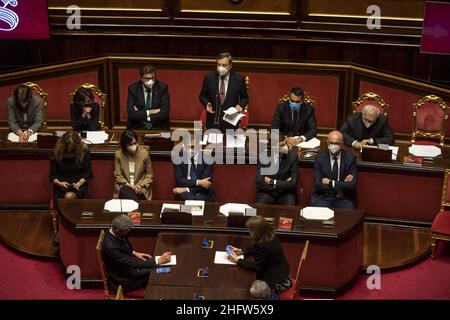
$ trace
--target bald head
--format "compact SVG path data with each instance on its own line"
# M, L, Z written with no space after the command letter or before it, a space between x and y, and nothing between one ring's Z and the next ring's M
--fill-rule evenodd
M333 131L328 134L328 141L332 143L337 143L341 144L343 141L343 136L341 132L339 131Z

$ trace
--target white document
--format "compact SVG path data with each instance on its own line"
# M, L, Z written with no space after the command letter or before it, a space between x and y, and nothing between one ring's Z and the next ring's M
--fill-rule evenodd
M442 153L441 149L435 146L427 145L417 145L413 144L413 145L409 147L409 153L415 156L429 158L433 158L438 156L442 154Z
M223 144L223 134L221 133L210 133L206 136L209 138L207 138L208 143L215 144Z
M304 141L298 144L297 146L303 149L314 149L320 147L320 140L315 137L307 141Z
M233 115L239 112L237 110L235 107L231 107L231 108L226 109L228 110L223 111L225 115Z
M206 145L208 142L208 134L204 134L202 141L201 140L199 144L202 145Z
M108 134L104 131L87 131L86 139L84 140L86 144L103 144L108 138Z
M177 262L176 255L171 255L171 260L169 262L159 265L160 266L164 266L177 265ZM161 256L155 256L155 261L156 263Z
M226 147L229 148L245 148L246 137L245 134L239 134L233 135L227 134L226 137Z
M104 206L104 210L106 211L115 212L124 212L128 213L129 212L135 211L139 208L139 203L133 200L123 199L114 199L107 201Z
M204 213L205 201L197 200L186 200L185 203L185 205L187 205L191 206L191 212L192 216L203 216Z
M171 137L171 133L169 132L161 132L160 134L161 138L170 139Z
M55 131L56 136L58 137L62 137L66 132L67 131Z
M174 204L164 203L161 210L161 214L163 212L165 208L169 209L173 209L180 210L180 204Z
M326 220L330 219L334 217L334 211L328 208L324 207L306 207L301 210L300 215L305 218L309 220Z
M392 160L397 160L398 155L399 147L393 146L389 146L389 150L392 150Z
M244 114L239 112L230 115L226 114L224 114L223 120L233 125L234 126L236 126L240 119L246 115Z
M233 262L228 259L228 253L225 251L216 251L215 254L214 263L217 264L235 265L237 264ZM244 258L244 256L239 254L238 259Z
M234 203L227 203L227 204L220 206L219 212L228 217L230 211L233 212L238 212L243 214L244 216L245 214L245 209L248 208L252 208L252 207L246 204Z
M13 132L10 132L7 137L10 142L19 142L19 136ZM34 133L29 137L28 142L33 142L37 141L37 133Z

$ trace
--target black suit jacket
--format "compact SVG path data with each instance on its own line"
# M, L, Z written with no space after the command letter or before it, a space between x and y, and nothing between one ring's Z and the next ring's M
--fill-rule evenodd
M222 120L224 115L223 111L235 106L239 104L243 108L247 106L249 102L249 99L244 77L238 73L230 71L228 86L224 103L221 107L220 115L218 114L219 125L214 125L214 120L217 115L207 112L206 123L206 128L217 128L223 131L227 129L235 129L232 125ZM200 101L205 109L209 102L213 107L214 110L218 110L220 105L219 88L219 75L217 71L205 75L199 97Z
M127 109L128 117L127 128L130 129L141 130L145 129L145 124L147 121L147 113L145 109L145 99L143 85L141 81L137 81L128 87ZM169 114L170 110L170 99L167 85L157 79L152 89L152 104L151 109L160 109L160 112L152 115L150 115L152 126L152 130L169 130L170 128ZM133 109L135 105L138 110Z
M71 104L70 108L71 120L71 125L75 131L95 131L100 129L99 120L100 108L99 104L93 102L88 106L92 108L91 114L91 118L89 119L82 117L83 111L83 107L79 104Z
M174 165L174 170L176 187L186 187L190 189L190 193L194 194L201 193L205 193L209 194L213 196L214 192L213 187L206 189L196 185L196 181L191 179L187 179L188 171L188 164L182 163L178 165ZM200 180L209 177L213 178L213 165L206 164L203 159L203 163L197 164L197 178Z
M316 131L317 127L316 122L314 109L310 104L303 103L299 111L299 124L297 128L293 127L291 110L289 106L289 101L287 101L279 104L277 107L273 116L271 128L274 129L279 129L282 134L286 136L305 136L306 140L310 140L312 138L316 136Z
M345 144L351 146L355 140L360 141L364 139L368 139L373 138L375 144L385 144L394 145L394 135L388 123L388 119L382 114L378 117L377 121L368 128L366 128L363 122L362 117L362 112L355 113L357 114L349 116L345 124L340 129L344 136L344 140Z
M314 170L314 191L312 197L328 194L334 196L338 193L350 200L355 202L356 196L357 174L357 168L356 159L354 155L344 150L341 150L341 157L339 171L339 181L336 182L334 188L322 184L322 178L327 178L331 179L332 175L332 171L329 151L327 150L319 153L315 159ZM345 177L350 174L354 176L352 182L345 182Z
M132 254L133 248L131 244L127 238L121 239L111 234L109 230L105 230L105 237L103 241L101 250L104 264L108 274L108 280L110 283L111 287L117 287L118 285L122 285L125 292L135 288L136 279L148 276L149 269L156 266L155 258L144 261L137 258Z
M277 173L273 175L266 175L272 179L277 180L276 185L271 185L265 184L264 179L265 175L263 175L261 175L261 169L265 167L270 167L270 165L264 165L258 162L256 177L256 183L258 192L265 192L269 193L274 196L277 196L281 193L291 193L297 196L297 187L299 168L297 148L293 147L287 154L280 154L280 158L279 167ZM291 181L287 181L290 177Z
M263 280L268 284L270 288L273 288L275 284L282 282L290 275L289 270L289 266L287 262L280 242L276 236L273 240L260 242L254 244L244 250L244 256L254 256L256 260L252 261L247 259L238 259L237 265L251 271L256 272L256 279Z

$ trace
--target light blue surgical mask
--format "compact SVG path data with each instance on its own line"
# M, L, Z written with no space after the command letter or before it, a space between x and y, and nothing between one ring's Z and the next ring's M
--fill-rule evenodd
M294 111L298 111L300 109L301 103L299 102L295 102L289 101L289 105L290 109Z

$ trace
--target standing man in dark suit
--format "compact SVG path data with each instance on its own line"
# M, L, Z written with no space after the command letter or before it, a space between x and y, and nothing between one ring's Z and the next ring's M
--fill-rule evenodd
M273 152L271 159L278 170L274 175L265 176L261 175L261 170L263 166L259 161L256 176L257 191L256 198L256 204L269 204L292 205L297 205L297 187L299 167L297 148L292 148L289 150L285 141L280 141L278 148L278 152Z
M116 291L118 286L122 285L124 292L129 292L141 288L147 286L150 269L159 265L169 262L171 259L171 252L164 252L157 261L151 255L134 251L132 245L126 235L131 231L133 224L131 218L124 214L119 214L112 222L112 227L105 233L105 237L103 241L101 250L103 259L108 275L108 285L111 290Z
M176 187L173 190L175 196L175 200L179 201L192 200L202 200L211 202L215 200L215 195L211 180L213 176L213 165L205 163L205 159L203 159L201 151L194 147L194 139L192 139L184 145L183 150L184 155L183 158L184 161L180 164L174 164L174 170Z
M328 150L318 154L315 160L314 169L314 191L312 195L312 206L321 207L348 208L355 208L356 193L357 171L356 159L354 155L346 151L341 149L343 142L343 136L341 132L337 131L331 131L328 136Z
M128 117L127 128L137 130L170 130L169 114L170 108L170 99L167 84L156 79L156 67L149 65L140 67L140 73L141 79L128 87L127 109Z
M277 107L273 117L271 128L274 129L279 129L282 134L288 137L287 143L290 147L299 144L300 142L307 141L316 136L316 128L317 128L314 109L312 106L304 102L304 92L302 88L295 87L290 90L288 101L281 102Z
M366 105L363 109L363 111L348 117L347 122L342 126L340 130L343 134L345 144L359 150L366 144L371 145L383 144L394 145L394 135L389 125L388 120L385 116L381 114L379 109L373 105Z
M238 112L243 112L243 109L249 104L249 99L244 77L241 75L232 71L232 56L228 53L222 53L217 56L217 71L211 72L205 76L199 98L201 103L207 112L206 121L206 129L215 128L220 129L223 133L227 129L234 129L240 125L238 123L235 127L231 124L223 120L224 115L224 111L232 107L236 108Z

